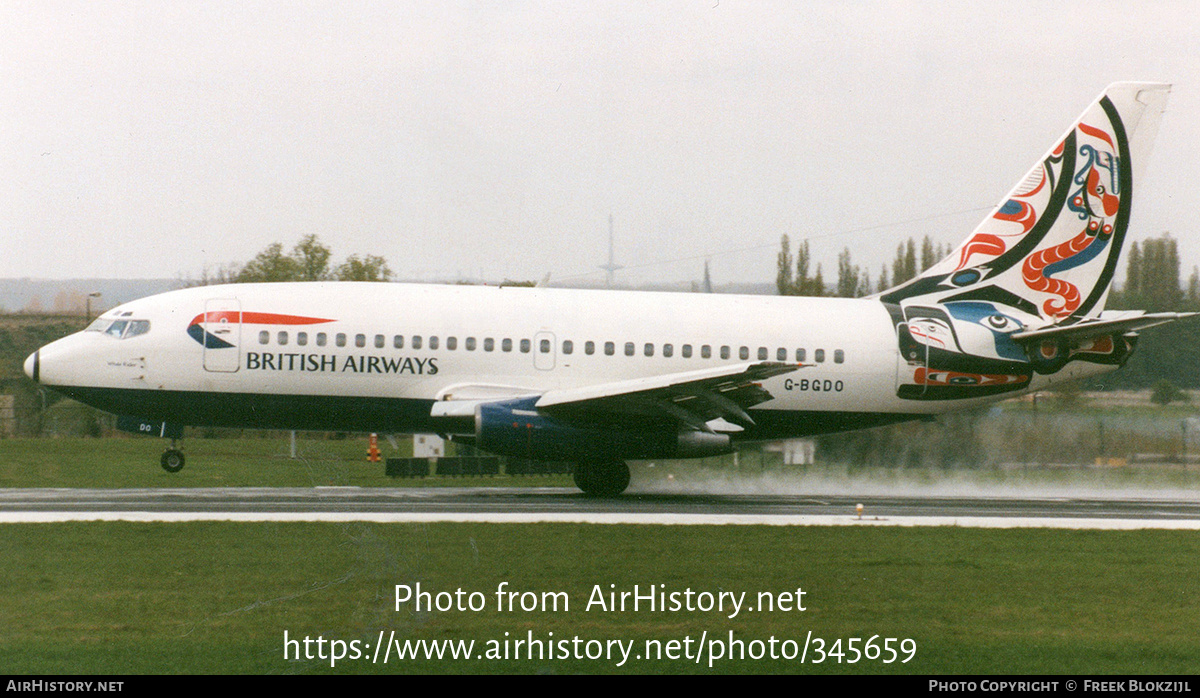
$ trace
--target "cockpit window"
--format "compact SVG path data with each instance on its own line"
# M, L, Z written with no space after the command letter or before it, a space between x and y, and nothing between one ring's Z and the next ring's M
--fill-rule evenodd
M150 322L143 320L135 320L130 321L123 338L128 338L147 333L150 327Z
M151 322L143 320L115 320L103 318L99 318L86 328L86 331L101 332L109 336L119 339L124 339L148 333Z

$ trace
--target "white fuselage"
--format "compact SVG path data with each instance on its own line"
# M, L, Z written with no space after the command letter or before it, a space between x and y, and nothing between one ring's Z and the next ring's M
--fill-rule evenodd
M188 424L251 422L245 426L319 428L324 414L331 428L350 429L355 423L356 401L402 401L411 420L393 412L384 425L368 408L361 431L425 432L430 403L462 390L475 397L582 387L758 360L799 364L799 369L762 382L773 398L752 408L753 415L790 413L846 415L836 429L874 425L871 415L889 415L886 422L989 402L988 398L923 403L896 397L897 376L906 369L898 354L895 324L878 300L465 286L319 282L194 287L127 303L103 315L104 321L148 322L137 332L81 332L42 348L37 356L37 380L110 411ZM745 437L776 438L822 430L819 420L777 420L775 428ZM1054 378L1072 378L1110 368L1082 365ZM244 401L272 397L244 411ZM1029 389L1045 387L1046 379L1039 376ZM303 416L289 417L290 405Z

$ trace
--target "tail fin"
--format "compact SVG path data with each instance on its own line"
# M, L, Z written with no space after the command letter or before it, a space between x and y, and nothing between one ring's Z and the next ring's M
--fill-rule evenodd
M999 205L952 254L911 281L881 294L880 300L898 305L942 303L949 301L991 301L1040 317L1048 324L1071 324L1098 316L1103 309L1125 239L1133 197L1151 147L1171 85L1127 82L1111 84Z

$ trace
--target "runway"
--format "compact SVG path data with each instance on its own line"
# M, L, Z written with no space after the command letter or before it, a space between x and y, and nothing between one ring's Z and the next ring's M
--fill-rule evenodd
M1174 498L1129 498L885 496L628 494L616 499L591 499L570 488L446 487L382 488L318 487L310 488L68 489L0 489L0 522L113 521L245 521L491 522L498 523L561 522L604 524L694 525L701 524L1016 527L1095 529L1200 529L1200 501Z

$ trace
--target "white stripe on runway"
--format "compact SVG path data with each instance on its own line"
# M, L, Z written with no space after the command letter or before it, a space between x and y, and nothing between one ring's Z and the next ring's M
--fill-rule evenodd
M79 521L180 522L197 521L268 522L346 522L411 523L453 522L466 523L576 523L642 525L757 525L790 526L944 526L971 528L1046 528L1112 530L1160 529L1181 530L1200 530L1200 520L1184 519L1135 519L1048 517L870 517L859 519L853 516L821 515L657 514L597 513L275 513L206 512L186 513L163 512L2 512L0 523L45 523Z

